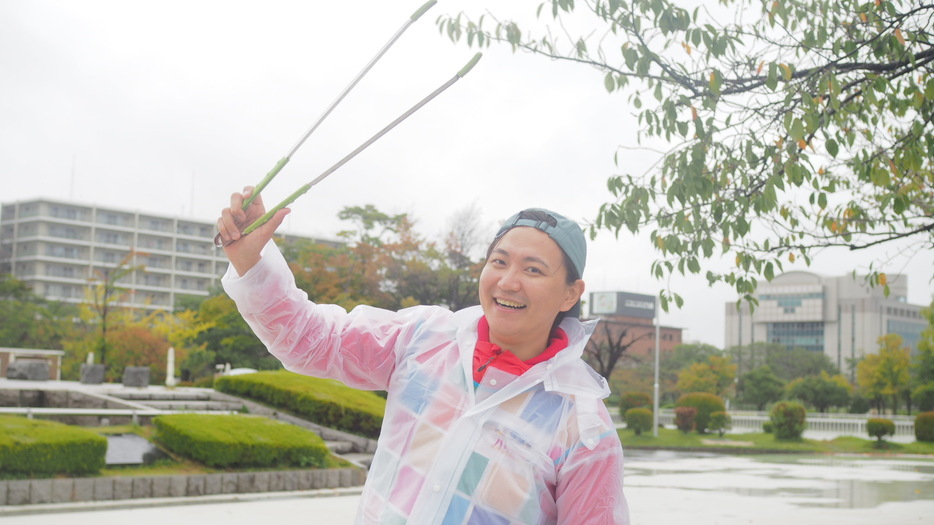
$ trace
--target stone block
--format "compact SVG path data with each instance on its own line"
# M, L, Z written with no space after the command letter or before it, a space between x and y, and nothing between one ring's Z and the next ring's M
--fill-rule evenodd
M205 487L206 475L196 475L192 476L188 476L187 483L187 496L200 496L205 495Z
M94 483L96 480L92 478L78 478L74 480L73 501L94 501Z
M139 387L144 388L149 386L150 374L149 367L126 367L123 374L123 385L126 387Z
M170 497L170 486L171 478L167 476L158 476L151 478L151 498L165 498Z
M135 499L152 498L152 491L153 479L149 477L138 477L132 479L132 498Z
M52 479L44 479L42 480L30 480L29 485L30 483L29 491L30 489L29 500L30 504L40 504L51 503L52 499Z
M45 361L29 360L18 360L9 364L7 368L7 379L14 380L43 381L49 380L50 376L49 364Z
M340 485L340 476L339 469L328 469L324 471L326 474L325 488L338 488Z
M52 503L65 503L74 501L73 493L75 483L73 479L53 479L52 484L51 499Z
M353 479L353 469L345 468L340 470L339 474L340 476L340 487L349 487L354 486Z
M187 495L188 480L186 476L169 476L169 497L183 497Z
M205 475L204 492L205 495L213 495L220 494L222 485L221 483L222 479L222 474L209 474Z
M270 491L269 485L270 485L270 472L256 472L255 475L255 488L254 492L266 492Z
M113 500L120 500L131 499L133 494L133 478L118 478L120 477L114 479L113 486Z
M256 493L256 473L248 472L238 474L237 479L237 484L236 493Z
M238 477L241 475L237 473L226 473L221 475L221 494L234 494L238 492Z
M314 470L310 471L311 481L311 489L319 489L324 488L324 477L323 470Z
M86 363L81 365L80 370L80 383L85 384L101 384L104 382L105 372L105 365L101 364L88 364Z
M114 499L114 478L95 478L93 481L93 501L110 501Z
M7 484L7 505L25 505L30 503L30 480L24 480L22 481L9 481Z

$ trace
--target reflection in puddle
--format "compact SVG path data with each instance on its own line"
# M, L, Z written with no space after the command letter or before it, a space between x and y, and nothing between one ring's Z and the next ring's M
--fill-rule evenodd
M801 507L856 508L874 508L884 503L934 499L934 458L920 457L878 457L847 455L788 455L728 456L705 453L685 453L666 451L647 451L629 450L627 454L626 484L631 486L673 488L688 490L730 492L748 496L778 498Z

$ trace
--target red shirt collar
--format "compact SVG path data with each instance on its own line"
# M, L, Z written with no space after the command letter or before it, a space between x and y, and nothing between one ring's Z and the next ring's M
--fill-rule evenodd
M478 325L478 337L473 360L473 371L474 381L479 383L488 367L493 367L515 375L521 375L536 364L549 360L562 350L568 346L569 339L566 333L560 328L555 328L550 335L549 343L544 352L529 360L523 361L507 350L502 349L489 341L489 325L485 316L481 316Z

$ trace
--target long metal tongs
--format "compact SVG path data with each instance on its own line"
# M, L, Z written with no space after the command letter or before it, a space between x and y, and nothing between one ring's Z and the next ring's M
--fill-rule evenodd
M416 111L463 77L481 58L482 54L478 53L449 80L382 129L339 161L310 182L304 185L243 230L242 234L247 235L267 222L279 210L289 205L315 185L335 171ZM246 210L260 193L282 169L307 139L362 78L406 30L413 23L435 4L438 0L429 0L411 15L402 26L347 86L292 148L255 187L250 197L244 201L242 209ZM219 232L214 239L214 245L222 247L230 243L223 243Z

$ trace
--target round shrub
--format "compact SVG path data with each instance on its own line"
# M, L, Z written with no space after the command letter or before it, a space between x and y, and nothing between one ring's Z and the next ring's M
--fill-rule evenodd
M795 440L800 438L806 426L806 409L801 403L794 401L782 401L775 404L770 411L770 419L776 439L783 440Z
M923 442L934 442L934 412L929 411L920 413L916 417L914 427L916 440Z
M674 408L675 418L675 426L684 433L688 433L694 429L697 410L695 407L682 406Z
M652 428L653 422L653 412L647 408L637 407L628 410L625 415L626 426L634 431L635 435L641 435L641 433Z
M652 406L652 399L650 395L643 392L628 392L621 395L620 398L619 413L624 422L628 422L626 418L626 413L633 408L647 408Z
M762 425L763 433L773 433L774 427L771 421L764 421Z
M895 425L893 420L882 418L869 418L867 421L867 432L870 437L875 437L878 443L881 443L886 435L894 436L895 432Z
M709 426L710 417L714 412L726 410L724 402L722 398L714 394L699 392L695 392L682 395L676 402L676 407L692 407L697 410L694 422L694 427L699 434L705 434Z
M724 433L732 427L732 421L730 415L724 411L718 411L711 414L709 425L709 429L718 433L721 438Z

